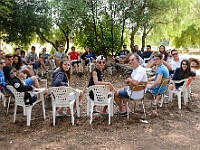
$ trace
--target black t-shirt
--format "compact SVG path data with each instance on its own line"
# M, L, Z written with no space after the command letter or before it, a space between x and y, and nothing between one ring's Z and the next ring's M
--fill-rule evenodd
M95 68L96 69L92 70L97 72L97 75L98 81L103 81L103 75L101 71L99 69ZM91 73L88 86L89 87L93 85L95 85L93 80L92 73ZM91 99L94 99L94 95L92 91L91 90L89 95Z

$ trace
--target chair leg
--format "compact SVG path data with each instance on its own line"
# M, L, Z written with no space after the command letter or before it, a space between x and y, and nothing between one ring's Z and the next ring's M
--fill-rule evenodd
M181 93L179 93L177 94L178 98L178 109L181 110Z
M11 97L10 95L7 107L6 116L8 113L10 104L11 98Z
M171 103L172 101L173 93L170 91L169 92L169 99L168 99Z
M71 105L70 106L71 117L72 127L74 124L74 117L73 104Z
M31 117L32 107L34 106L28 106L30 107L26 107L27 117L27 126L30 126Z
M56 116L56 107L54 103L52 107L53 120L53 126L55 126Z
M15 123L16 119L17 107L17 105L15 103L14 110L14 118L13 122Z
M93 110L94 104L90 102L90 124L92 124L93 116Z
M128 101L126 101L126 106L127 110L126 108L127 114L127 120L129 120L129 116L128 105Z
M79 94L76 98L76 105L77 117L80 117L80 111L79 98Z
M187 105L188 102L188 98L189 94L187 89L184 93L183 91L184 103L184 105Z
M163 105L164 99L164 94L161 95L161 100L160 107L164 106Z
M26 116L27 115L26 112L26 106L23 106L23 115Z
M108 122L109 126L111 123L111 119L112 109L111 111L112 107L111 109L112 105L111 107L112 104L108 104L108 114L109 112Z
M144 114L144 118L146 119L146 112L143 99L141 101Z
M90 100L87 100L87 116L91 115L90 114L90 110L91 112L90 107Z
M40 95L42 99L42 106L44 121L46 118L45 105L45 104L43 95Z

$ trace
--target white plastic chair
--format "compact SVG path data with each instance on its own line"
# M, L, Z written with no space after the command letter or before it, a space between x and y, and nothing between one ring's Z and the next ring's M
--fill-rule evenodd
M51 95L52 101L52 105L53 121L53 126L55 126L56 112L56 107L70 107L71 117L71 121L73 126L74 124L74 104L76 101L77 115L79 118L80 116L79 99L79 94L76 90L76 89L70 87L66 87L60 86L62 87L51 87L49 90L49 91Z
M176 83L180 83L184 82L183 86L182 86L177 90L169 90L169 101L172 101L173 94L176 94L178 97L178 109L181 110L181 94L183 94L184 100L184 104L187 105L189 96L189 95L188 91L189 93L188 87L189 89L188 81L190 80L186 79L182 79L184 80L177 80L179 81L175 80L172 80L172 82ZM187 88L186 86L187 85Z
M93 116L93 109L94 105L99 106L108 106L108 116L109 114L108 121L110 126L111 122L111 116L113 116L113 106L114 94L113 92L110 96L110 90L109 86L103 85L92 85L94 86L90 86L87 90L86 92L87 94L87 116L90 116L90 124L92 124ZM91 99L89 95L90 91L92 91L94 95L94 100Z
M135 112L136 101L141 100L143 110L144 114L144 118L146 119L146 113L144 103L144 96L146 88L147 82L140 82L139 84L135 86L136 85L131 84L129 87L131 91L130 97L129 98L126 103L128 109L128 104L129 102L132 103L134 102L134 110ZM133 99L131 98L134 91L135 92L140 92L138 91L143 91L143 97L142 95L140 99ZM129 119L129 112L127 109L127 119Z
M5 95L1 92L0 93L0 98L1 98L3 102L3 106L6 107L6 99Z
M33 106L35 106L37 103L42 102L42 106L43 114L44 119L46 119L45 108L44 97L43 95L45 90L44 88L42 89L41 87L40 92L35 93L40 95L40 97L39 95L40 99L37 99L36 102L35 102L31 105L30 106L26 106L24 103L24 92L17 92L13 86L9 86L8 84L7 88L13 93L15 99L14 114L14 123L16 120L17 106L19 106L23 107L23 114L27 116L27 126L30 126L31 116L31 114Z

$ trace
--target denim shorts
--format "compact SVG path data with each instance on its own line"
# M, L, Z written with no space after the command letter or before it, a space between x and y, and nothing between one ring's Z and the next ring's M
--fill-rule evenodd
M26 85L33 86L33 82L34 83L32 78L28 78L24 80L23 80Z
M127 92L127 88L123 88L125 89L122 89L118 91L118 95L123 98L129 98L129 96Z
M33 64L33 68L36 69L40 68L41 65L40 62L35 62L37 63Z

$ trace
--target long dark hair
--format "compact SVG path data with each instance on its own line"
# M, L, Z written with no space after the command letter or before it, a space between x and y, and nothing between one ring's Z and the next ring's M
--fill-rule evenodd
M15 54L14 56L13 54L13 59L16 57L18 57L18 61L19 62L15 63L14 60L12 65L16 70L20 70L21 66L22 66L22 62L21 57Z
M68 71L64 71L64 69L62 67L63 63L68 62L68 60L61 60L60 63L60 70L66 73L68 79L69 81L71 77L70 72L70 67Z
M166 49L164 45L160 45L159 48L159 52L163 54L164 56L164 60L166 61L168 56L168 52L167 54ZM162 53L160 50L161 47L165 48L164 49L164 51Z
M190 75L191 70L190 66L190 62L187 60L185 59L181 61L180 70L180 75L182 79L188 78ZM186 70L183 70L182 65L184 61L187 65L187 66Z

